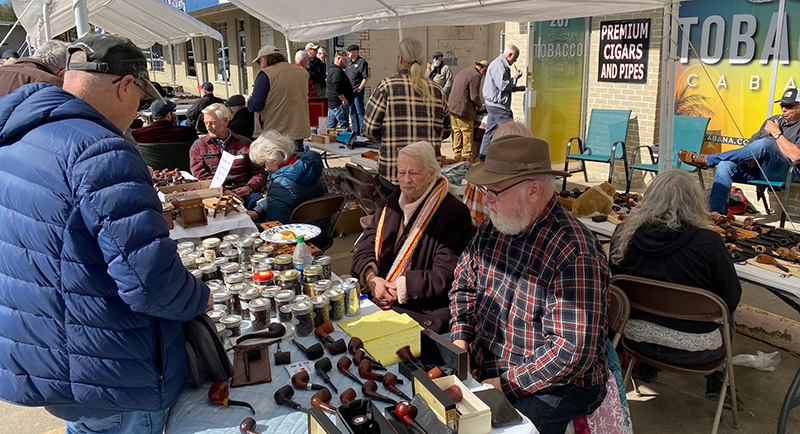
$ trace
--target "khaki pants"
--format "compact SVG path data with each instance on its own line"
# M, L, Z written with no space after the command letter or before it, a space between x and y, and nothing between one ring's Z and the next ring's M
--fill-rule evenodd
M470 157L472 146L474 122L454 114L451 114L452 134L452 145L454 157Z

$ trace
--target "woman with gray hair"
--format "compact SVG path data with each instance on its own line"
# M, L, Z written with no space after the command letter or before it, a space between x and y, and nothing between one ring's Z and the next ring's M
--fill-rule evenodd
M625 274L702 288L721 296L732 315L741 298L741 286L731 259L720 236L709 229L705 196L686 171L671 170L660 174L649 184L640 202L625 221L616 228L611 241L610 268L613 274ZM670 319L634 310L625 331L626 338L634 342L637 348L645 354L677 364L698 365L716 360L724 354L720 328L712 324ZM714 399L719 397L723 376L720 371L708 376L706 397ZM645 365L636 369L638 376L646 382L655 377L655 368Z
M294 140L273 130L267 130L251 143L249 151L249 158L256 164L264 167L269 172L266 191L262 200L258 202L253 211L247 211L251 218L260 222L271 221L279 221L283 223L288 223L292 212L299 204L307 200L322 196L326 193L321 180L322 166L322 159L318 153L310 151L298 156L294 155L295 149ZM330 218L312 223L321 228L323 234L327 233L330 223Z
M406 313L426 328L442 333L449 329L450 318L448 293L454 278L453 272L459 257L474 233L468 208L447 191L449 182L443 176L432 145L428 142L420 141L405 147L399 152L397 169L399 188L392 193L375 213L369 225L364 231L353 257L352 274L359 277L361 284L368 288L372 301L383 309L392 309L400 313Z

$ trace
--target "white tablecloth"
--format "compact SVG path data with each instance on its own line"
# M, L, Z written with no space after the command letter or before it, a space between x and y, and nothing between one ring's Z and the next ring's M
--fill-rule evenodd
M238 212L233 212L226 216L219 215L215 218L208 217L208 225L185 229L176 222L173 229L170 232L170 238L175 240L188 239L196 239L208 237L224 232L227 232L241 236L256 231L260 231L253 222L251 218L243 210Z

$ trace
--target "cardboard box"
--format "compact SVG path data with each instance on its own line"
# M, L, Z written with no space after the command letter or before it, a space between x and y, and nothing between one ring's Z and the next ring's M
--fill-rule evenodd
M173 198L178 198L192 194L198 195L202 198L217 197L221 195L223 191L223 187L210 188L211 180L207 180L203 181L198 181L179 185L157 188L161 202L169 202Z
M348 235L362 232L362 228L360 222L360 218L364 215L361 207L355 202L350 202L344 206L346 208L350 208L342 211L336 224L334 231L337 235Z
M468 361L469 357L467 352L431 330L423 329L420 333L420 356L416 359L428 369L436 366L445 371L450 371L460 379L465 380L469 374L468 367ZM413 377L412 373L417 369L412 362L401 362L398 366L398 372L413 382Z
M456 409L456 429L459 434L487 434L492 430L491 419L491 409L481 400L470 391L459 379L454 376L448 376L432 380L442 391L454 385L459 387L462 393L463 397L462 401L455 403Z
M434 381L427 377L426 373L420 370L412 371L412 390L414 395L419 395L436 414L439 420L453 430L457 430L457 410L456 403L446 395L443 391Z

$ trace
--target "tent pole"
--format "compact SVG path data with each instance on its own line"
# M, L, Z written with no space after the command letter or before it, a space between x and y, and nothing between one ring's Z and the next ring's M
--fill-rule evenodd
M222 51L223 57L223 71L225 83L226 97L226 101L229 97L229 59L227 53L227 48L223 39Z
M678 52L677 41L679 28L678 19L680 2L675 0L664 7L664 29L668 29L669 33L661 37L667 47L662 47L662 56L667 55L665 71L662 75L662 87L667 94L662 98L660 110L660 121L658 169L660 173L672 167L674 114L675 90L675 61Z
M88 15L88 10L86 4L86 0L73 0L73 6L76 28L78 38L82 37L88 34L90 30Z
M190 41L194 57L195 67L195 75L198 88L201 85L199 75L199 70L198 53L194 44L194 38L190 38ZM187 62L188 60L188 54L187 56ZM152 54L152 49L151 52ZM204 67L205 69L205 64Z
M1 47L7 40L10 36L13 31L19 23L21 19L25 14L34 2L32 0L26 7L20 15L20 16L12 26L0 43Z
M780 61L780 53L782 33L785 14L785 0L780 0L778 12L777 27L775 38L776 43L774 48L770 83L769 92L769 96L767 101L766 116L768 118L772 116L775 97L775 88L777 75L777 71ZM781 89L781 94L783 93L783 89Z
M174 46L171 42L170 45L170 56L172 83L173 88L177 87L176 86L176 78L175 61L175 57Z
M45 0L42 5L42 14L43 24L44 36L46 40L50 40L52 38L50 26L50 14L49 10L50 0Z

